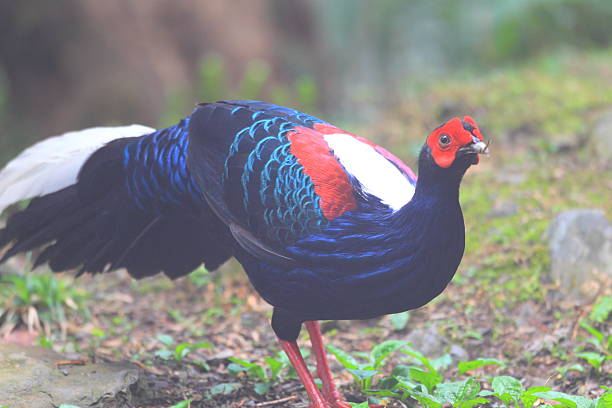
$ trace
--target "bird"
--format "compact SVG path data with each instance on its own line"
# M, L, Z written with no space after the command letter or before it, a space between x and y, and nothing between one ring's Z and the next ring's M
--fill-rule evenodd
M271 326L301 381L313 408L349 408L333 380L318 321L367 319L421 307L440 294L451 281L464 254L465 229L458 191L464 174L489 148L472 117L452 118L431 131L418 156L418 175L385 148L298 110L258 101L228 100L197 105L192 113L173 126L159 130L139 125L92 128L46 139L23 151L0 171L0 213L10 205L31 198L28 206L11 214L0 234L0 249L5 248L1 263L21 252L37 250L34 267L45 264L54 272L76 270L77 277L84 273L98 274L123 268L135 279L163 273L174 280L202 266L213 271L232 257L238 260L258 294L273 307ZM308 331L322 388L318 389L296 343L303 325Z

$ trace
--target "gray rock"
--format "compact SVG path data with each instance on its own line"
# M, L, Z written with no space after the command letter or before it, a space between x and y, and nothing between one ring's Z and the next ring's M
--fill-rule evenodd
M612 162L612 110L602 115L595 123L592 129L589 139L589 146L596 155L601 158Z
M412 344L414 348L429 358L436 358L442 356L444 353L446 343L443 336L439 333L436 325L431 325L422 329L418 328L410 331L404 340Z
M469 361L469 354L464 348L457 344L452 344L449 350L450 351L448 351L452 358L454 362L463 361Z
M509 217L517 214L519 209L517 203L513 201L498 201L494 203L493 208L489 211L488 216L494 218L498 218Z
M559 289L566 300L571 300L581 304L590 303L602 288L612 288L612 225L601 210L571 210L560 213L552 222L544 236L548 240L551 259L551 264L549 280L559 285Z
M7 406L13 408L53 408L63 404L94 408L122 408L132 407L132 392L141 376L138 367L128 362L87 364L83 366L68 366L56 367L54 363L66 359L62 355L41 347L26 347L0 342L0 406Z

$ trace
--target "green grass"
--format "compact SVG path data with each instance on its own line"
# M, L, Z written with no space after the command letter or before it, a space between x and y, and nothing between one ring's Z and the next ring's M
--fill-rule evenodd
M89 295L83 290L73 285L73 279L68 277L59 277L50 272L36 273L29 272L24 274L9 274L0 276L0 329L5 330L21 325L43 332L48 338L56 328L65 334L65 325L70 315L78 315L89 318L89 311L85 302Z

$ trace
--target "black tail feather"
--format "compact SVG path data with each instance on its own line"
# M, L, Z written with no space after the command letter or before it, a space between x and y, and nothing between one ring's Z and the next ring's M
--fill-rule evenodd
M78 183L57 192L34 199L27 208L10 217L5 228L0 231L0 249L13 243L0 260L0 264L20 252L42 249L35 261L35 266L47 263L54 272L80 268L79 274L84 272L99 273L125 267L132 277L139 278L162 272L174 279L189 273L203 263L210 270L215 269L231 257L231 247L228 229L211 211L205 203L197 214L190 211L172 214L158 214L141 210L130 199L125 183L124 169L121 162L123 146L132 139L122 139L111 143L94 153L81 169Z

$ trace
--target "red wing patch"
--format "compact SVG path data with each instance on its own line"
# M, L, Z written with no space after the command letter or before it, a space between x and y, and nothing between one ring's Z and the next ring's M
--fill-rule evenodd
M296 127L286 135L291 144L290 153L295 156L304 169L304 171L312 180L315 192L320 198L320 206L325 219L332 220L340 216L346 211L357 209L357 203L353 193L353 188L344 169L332 153L328 145L320 131L304 127Z

